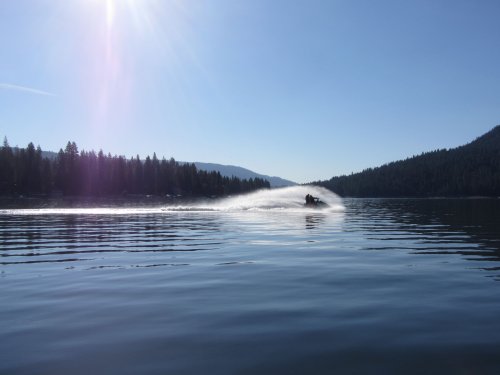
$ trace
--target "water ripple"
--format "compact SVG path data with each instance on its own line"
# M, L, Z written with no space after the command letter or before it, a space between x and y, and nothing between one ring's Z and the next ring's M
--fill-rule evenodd
M160 208L35 211L0 211L0 374L92 373L121 374L193 374L210 372L231 374L258 373L288 374L293 373L418 373L499 373L500 302L497 297L500 284L500 209L498 200L344 200L345 209L338 213L295 210L168 212Z

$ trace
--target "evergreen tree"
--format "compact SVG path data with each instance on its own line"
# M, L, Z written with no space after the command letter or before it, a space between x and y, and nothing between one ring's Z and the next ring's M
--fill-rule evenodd
M78 196L106 196L126 193L163 195L208 196L220 196L269 187L269 182L261 179L240 180L236 178L222 177L219 172L199 171L193 163L179 164L172 158L159 160L154 152L152 160L148 155L143 163L138 156L127 160L121 156L105 155L101 149L97 155L94 151L79 151L75 142L68 142L64 150L60 149L54 160L42 157L42 149L38 146L36 150L32 142L24 149L17 149L13 152L6 137L0 151L0 193L5 194L15 193L30 194L49 194L53 192L61 192L65 195Z
M14 154L8 142L7 137L4 137L3 145L0 151L0 193L14 193L15 175L15 167Z

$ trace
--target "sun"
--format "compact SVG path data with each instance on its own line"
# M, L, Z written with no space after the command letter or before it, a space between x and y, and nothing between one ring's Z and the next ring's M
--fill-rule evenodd
M88 0L92 3L97 6L101 8L100 12L104 13L106 25L108 29L112 29L115 17L117 1L115 0ZM123 2L123 0L120 1Z
M161 63L166 72L176 79L179 75L176 71L183 69L183 59L187 58L197 63L195 54L190 50L189 35L188 11L185 0L75 0L80 2L81 7L78 27L83 37L81 45L77 46L82 52L80 66L85 78L82 83L87 94L89 113L96 128L104 127L118 118L135 105L134 96L138 92L137 87L142 88L144 84L142 80L147 69L138 69L143 64L157 66Z
M131 27L140 28L149 28L158 11L165 8L169 8L173 4L177 4L176 1L169 3L158 0L84 0L95 5L103 18L102 19L109 31L118 27L118 24L124 24L123 26L127 28Z
M113 23L115 15L115 0L104 0L106 4L106 22L108 29L111 29L113 27Z

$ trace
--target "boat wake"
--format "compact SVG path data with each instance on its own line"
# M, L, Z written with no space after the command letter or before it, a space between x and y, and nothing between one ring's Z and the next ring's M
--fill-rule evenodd
M294 186L290 187L261 190L247 194L213 200L199 201L187 204L178 205L135 207L91 207L16 209L0 209L0 215L142 215L159 214L167 212L242 212L246 211L265 212L269 211L278 212L344 212L344 206L340 197L325 188L313 186ZM310 194L320 199L326 205L315 207L306 207L304 203L306 194Z
M293 186L283 188L267 189L233 197L224 198L213 201L197 203L198 204L175 206L167 206L162 210L169 211L267 211L271 210L276 211L293 211L302 212L306 211L337 212L345 210L340 197L325 188L314 186ZM308 193L316 197L326 204L324 207L305 207L305 197Z

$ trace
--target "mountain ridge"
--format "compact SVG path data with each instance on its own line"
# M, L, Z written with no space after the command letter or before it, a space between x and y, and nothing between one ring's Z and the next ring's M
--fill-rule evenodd
M213 163L199 162L193 162L198 169L208 171L206 172L216 171L220 172L222 176L230 177L235 176L235 177L247 179L252 178L259 178L267 180L271 185L271 187L282 187L298 185L295 182L281 178L282 177L263 175L242 167L231 165L225 165Z

